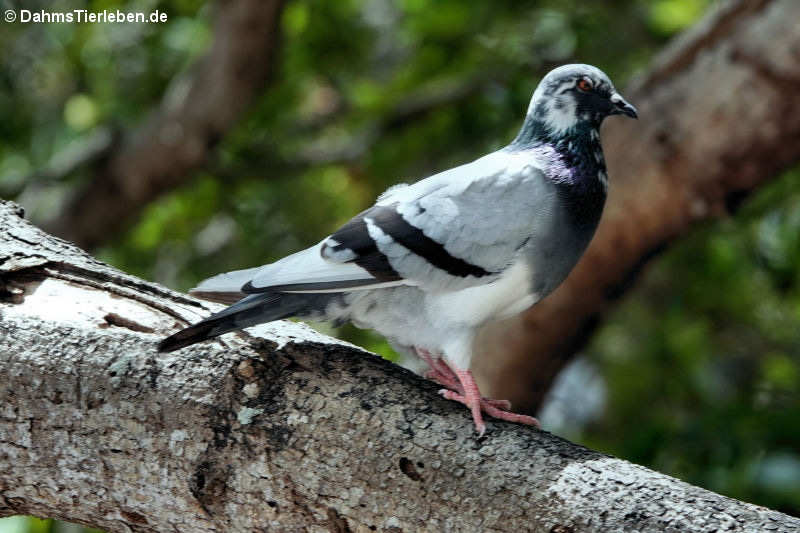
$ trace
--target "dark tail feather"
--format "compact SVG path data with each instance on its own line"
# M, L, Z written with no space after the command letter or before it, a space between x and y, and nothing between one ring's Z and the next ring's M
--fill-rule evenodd
M304 314L316 310L324 310L332 298L339 297L334 293L303 294L299 293L258 293L246 297L227 308L199 322L168 337L160 342L158 348L159 352L169 352L237 330L263 323Z
M223 330L218 333L214 331L218 321L206 320L182 330L164 339L158 344L158 352L171 352L179 349L217 336L231 330Z
M275 293L262 293L248 296L231 306L207 318L166 338L159 343L158 350L162 352L169 352L240 329L262 323L289 317L301 309L302 303L295 298L285 298L286 295Z

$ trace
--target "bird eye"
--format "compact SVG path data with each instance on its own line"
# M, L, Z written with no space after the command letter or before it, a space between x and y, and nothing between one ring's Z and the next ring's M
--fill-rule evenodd
M592 90L593 88L592 84L589 80L585 78L580 78L577 83L577 87L581 90L587 92Z

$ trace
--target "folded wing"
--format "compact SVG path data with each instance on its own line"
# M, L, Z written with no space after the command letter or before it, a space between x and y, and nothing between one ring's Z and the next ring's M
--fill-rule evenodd
M402 285L415 285L427 290L453 290L493 282L510 265L531 234L529 209L535 209L547 190L542 187L541 173L530 161L512 153L501 151L411 185L393 188L381 197L376 205L358 215L317 245L265 266L222 274L201 283L192 293L206 297L224 293L225 297L263 292L336 292Z

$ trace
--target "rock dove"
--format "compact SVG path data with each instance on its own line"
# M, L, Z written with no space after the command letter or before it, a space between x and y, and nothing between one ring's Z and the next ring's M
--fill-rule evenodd
M508 146L474 161L434 175L413 184L396 185L382 194L374 204L316 245L268 265L221 274L204 281L190 293L208 299L233 305L161 341L159 351L170 351L260 323L291 317L354 323L358 327L375 329L407 356L415 356L427 364L426 376L444 386L441 395L469 407L478 434L485 433L483 413L501 419L538 426L536 418L511 412L509 401L483 398L470 371L474 336L482 325L520 313L554 290L568 275L590 242L601 216L607 193L607 177L599 134L600 123L609 115L621 114L636 118L636 109L620 95L604 72L590 65L575 64L558 67L546 75L535 90L519 134Z

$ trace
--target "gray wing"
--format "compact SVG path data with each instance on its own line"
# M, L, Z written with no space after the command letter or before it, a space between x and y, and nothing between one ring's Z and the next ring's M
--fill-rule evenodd
M323 242L321 256L331 262L356 263L378 280L400 280L432 290L461 288L488 283L496 279L509 266L532 233L533 212L546 209L552 196L552 188L547 187L541 173L528 156L508 152L497 152L469 164L445 172L413 185L395 189L382 197L375 206L357 216Z
M192 292L203 295L227 292L240 294L264 292L336 292L402 285L415 285L427 290L452 290L493 282L513 262L518 251L531 235L531 211L542 209L551 190L544 186L542 175L529 156L499 151L468 164L441 173L409 186L394 187L381 196L376 205L358 215L317 245L266 266L219 275L203 282Z

